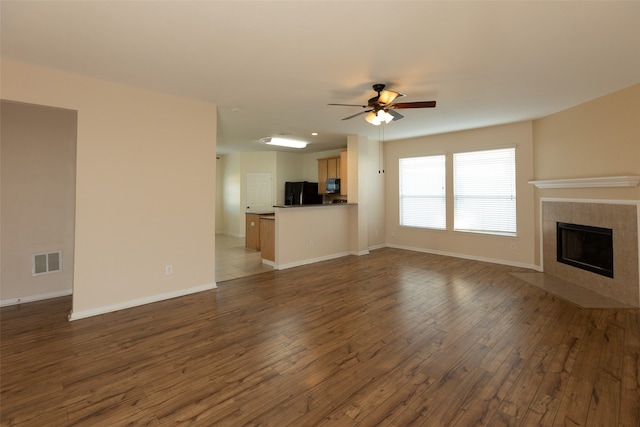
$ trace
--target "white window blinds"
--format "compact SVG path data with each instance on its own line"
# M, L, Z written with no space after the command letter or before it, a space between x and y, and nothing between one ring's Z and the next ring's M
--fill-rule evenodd
M454 187L454 231L466 231L516 236L516 193L515 170L515 148L455 153L453 157Z
M399 159L400 203L400 225L402 226L438 229L446 229L445 155Z

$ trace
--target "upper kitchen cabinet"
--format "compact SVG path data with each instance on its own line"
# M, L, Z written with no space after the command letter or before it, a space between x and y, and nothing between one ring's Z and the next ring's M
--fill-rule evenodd
M327 194L326 183L327 179L338 178L340 179L340 195L347 195L347 188L346 184L347 176L347 150L340 150L340 157L334 157L318 159L318 190L319 194Z
M317 160L318 164L318 194L326 194L326 181L328 177L328 165L327 167L328 159L326 158Z

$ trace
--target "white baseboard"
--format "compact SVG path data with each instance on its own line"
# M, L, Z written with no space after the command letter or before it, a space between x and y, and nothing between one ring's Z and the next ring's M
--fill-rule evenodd
M107 313L138 306L170 299L217 288L216 282L214 283L171 292L142 298L112 305L95 308L78 312L71 312L69 316L70 321L81 319Z
M352 255L359 256L368 255L370 252L370 250L366 249L368 250L358 251L351 252Z
M298 261L292 263L286 264L279 264L274 266L275 269L282 270L300 266L328 260L342 257L353 254L350 252L342 252L338 253L329 255L316 258Z
M65 290L57 291L49 293L34 295L27 296L9 299L0 301L0 307L32 302L61 297L66 296L72 295L72 289L67 289Z
M386 245L388 247L407 250L419 252L452 257L472 260L497 264L530 269L538 271L542 271L542 268L533 264L514 262L506 260L481 257L471 255L440 251L414 247L390 244Z
M262 264L272 267L275 269L276 267L275 262L262 258Z
M381 249L387 247L387 244L384 243L368 247L370 251L373 250Z

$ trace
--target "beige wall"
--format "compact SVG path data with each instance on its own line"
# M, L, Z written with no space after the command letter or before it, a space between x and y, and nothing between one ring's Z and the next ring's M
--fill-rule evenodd
M628 88L591 101L533 122L534 158L535 180L633 175L640 175L640 84ZM614 198L619 199L640 199L640 186L626 189L545 190L545 196Z
M76 185L75 258L72 319L215 287L215 189L216 105L106 82L5 60L2 64L2 95L5 99L78 110ZM164 275L167 264L173 265L173 275Z
M245 213L241 212L240 185L240 171L241 153L230 153L232 154L222 155L219 164L223 169L222 176L222 180L217 187L223 189L219 199L222 204L222 217L216 221L222 224L218 227L221 233L231 235L237 237L244 237L244 226L241 222L245 219L240 217Z
M357 207L352 214L353 217L350 224L352 228L351 232L355 247L354 252L361 255L367 254L370 248L369 237L371 226L369 222L371 218L370 212L372 204L369 179L370 173L369 151L371 143L367 137L362 135L349 135L347 143L348 155L348 194L347 198L349 203L357 203Z
M381 160L381 142L370 140L366 141L367 149L367 156L361 160L363 163L363 169L362 179L365 187L361 190L366 192L367 207L368 221L367 219L368 233L368 247L369 249L382 247L386 245L385 236L385 175L383 164ZM362 181L358 185L363 186Z
M224 218L224 185L223 187L224 179L224 162L221 156L216 156L216 176L215 199L215 230L216 234L225 233Z
M520 266L530 267L534 266L534 195L533 188L528 182L533 175L531 121L512 124L384 143L386 190L386 240L388 245L398 247ZM499 148L506 146L516 146L517 238L453 231L452 168L451 153L472 150ZM432 155L447 153L447 231L441 231L399 226L399 176L398 163L400 158Z
M534 161L534 180L581 178L634 175L640 175L640 91L640 84L638 84L552 115L533 121ZM573 199L640 200L640 186L634 187L608 188L536 189L536 233L536 263L540 263L541 232L540 227L540 198Z
M1 204L2 234L0 238L2 254L0 272L0 302L8 304L70 294L73 286L76 144L77 111L9 101L1 101L1 131L2 175ZM32 276L32 255L40 253L62 252L62 271Z

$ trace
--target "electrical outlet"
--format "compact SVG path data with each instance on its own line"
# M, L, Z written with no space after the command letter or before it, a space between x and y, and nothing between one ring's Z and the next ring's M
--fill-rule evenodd
M517 248L517 244L514 242L512 243L511 244L511 249L515 249Z
M173 272L173 268L171 264L165 266L165 275L171 275Z
M395 237L395 233L393 232L391 232L391 237Z
M309 245L312 249L314 246L314 240L310 240L309 243Z

